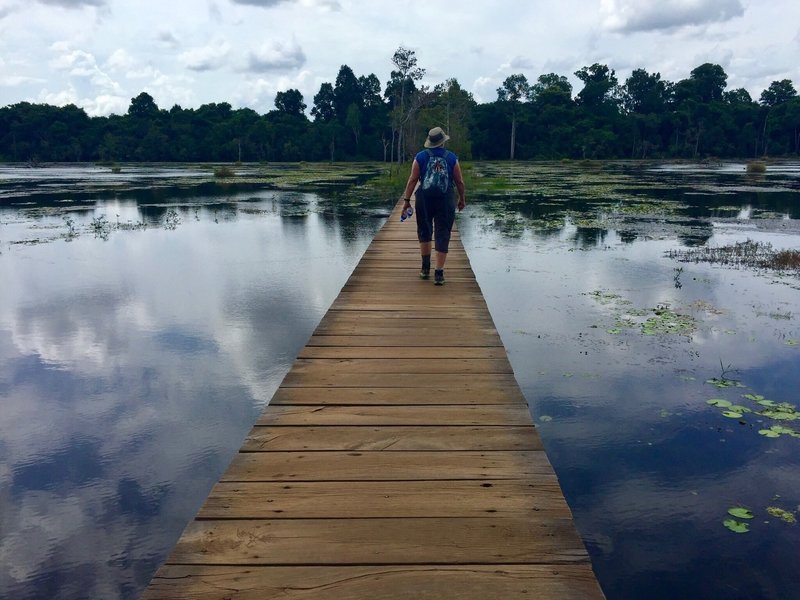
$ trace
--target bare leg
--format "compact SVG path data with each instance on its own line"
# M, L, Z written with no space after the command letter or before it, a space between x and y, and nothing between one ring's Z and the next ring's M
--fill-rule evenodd
M443 270L447 256L446 252L437 251L436 259L435 264L435 270Z
M432 251L432 242L420 242L420 248L421 256L430 256Z

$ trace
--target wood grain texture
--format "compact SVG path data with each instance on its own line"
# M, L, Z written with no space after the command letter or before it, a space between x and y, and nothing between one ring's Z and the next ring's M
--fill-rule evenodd
M587 600L603 597L590 566L586 564L539 565L497 565L449 565L298 567L255 567L199 565L165 566L154 579L142 600L171 600L178 597L193 600L264 600L270 598L285 600L515 600Z
M514 480L480 481L356 482L271 483L267 482L239 483L217 483L197 517L202 519L303 518L387 518L434 517L438 518L504 516L525 517L530 513L558 518L568 518L571 514L553 474L541 476L534 482ZM354 495L358 497L358 503L353 502Z
M220 481L399 481L422 480L474 480L534 478L552 472L552 467L542 451L489 452L459 451L448 452L412 451L402 453L382 452L305 452L239 452L223 475Z
M400 203L376 237L209 496L145 591L143 598L336 600L537 598L595 600L603 596L557 480L456 230L447 259L445 287L418 279L420 261L413 223L398 223Z
M270 408L285 405L352 405L356 406L389 405L464 405L525 404L525 399L517 386L499 386L477 390L471 390L468 394L464 391L432 386L411 388L384 388L380 387L366 388L338 387L334 388L300 387L281 387L277 390L270 403Z
M487 426L470 427L458 426L361 426L339 425L335 426L301 426L295 427L277 426L255 427L250 433L242 446L242 452L270 451L385 451L399 452L412 450L421 451L495 451L542 450L541 440L532 426L513 426L509 427Z
M257 422L258 425L283 426L289 425L320 426L387 425L429 425L435 427L450 426L532 426L531 418L526 405L468 406L411 405L413 406L321 406L276 406L262 415Z
M177 544L170 560L171 564L301 565L436 564L565 564L588 561L588 556L569 518L540 517L534 514L523 517L451 518L434 518L320 519L196 520L187 527Z

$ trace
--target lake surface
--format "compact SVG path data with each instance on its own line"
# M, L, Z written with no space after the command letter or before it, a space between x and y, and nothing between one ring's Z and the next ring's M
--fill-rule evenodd
M508 187L474 199L458 220L463 240L607 598L796 598L800 529L790 522L800 505L800 440L783 431L773 438L758 432L800 430L800 421L771 418L769 402L797 405L800 373L800 279L791 275L675 260L667 252L753 240L800 250L800 168L794 163L771 165L766 177L748 178L741 165L477 165L481 174L510 182ZM231 187L197 183L208 174L192 168L142 167L113 178L103 169L0 169L0 598L136 598L199 507L363 253L393 202L358 203L341 190L272 191L256 183ZM723 524L728 519L747 524L749 532L736 534ZM752 520L727 514L734 506L751 510Z

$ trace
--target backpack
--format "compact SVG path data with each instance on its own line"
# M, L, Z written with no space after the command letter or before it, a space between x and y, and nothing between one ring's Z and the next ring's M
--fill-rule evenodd
M425 194L436 196L445 196L449 190L450 178L446 156L435 156L431 150L427 150L429 155L426 169L421 184L421 188Z

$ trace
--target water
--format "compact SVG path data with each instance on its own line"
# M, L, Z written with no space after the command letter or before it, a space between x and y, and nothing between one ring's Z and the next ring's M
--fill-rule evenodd
M780 422L750 413L739 419L726 418L706 400L719 398L757 410L763 407L741 396L754 393L777 402L800 404L800 279L704 264L680 263L665 256L666 251L705 244L719 246L747 239L771 242L775 248L800 249L800 172L755 182L725 174L740 171L727 164L720 171L680 173L665 168L650 173L610 167L581 185L590 187L567 197L550 184L577 177L562 166L545 173L530 167L531 188L541 190L531 198L510 197L501 211L494 203L472 203L469 218L459 221L465 246L520 383L536 417L545 444L608 599L649 598L779 599L800 598L796 577L800 563L800 529L766 512L770 506L797 515L800 502L800 439L784 436L770 440L757 432L780 423L800 432L799 422ZM682 334L644 335L641 327L660 305L693 318L694 328ZM747 534L735 534L724 527L729 507L746 506L755 514ZM651 202L665 198L684 207L679 210L624 210L625 201ZM745 387L717 388L706 380L735 380ZM633 314L634 327L618 323L624 313Z
M755 179L746 177L740 164L694 167L683 165L608 166L516 165L512 174L518 189L475 199L458 219L463 241L608 599L649 598L797 598L800 528L767 511L768 507L796 515L800 501L800 440L785 434L770 440L757 432L776 425L746 393L797 406L800 386L800 282L796 277L673 260L666 252L753 239L781 248L800 249L800 168L788 162ZM383 221L384 206L360 208L345 195L265 191L257 185L219 191L193 182L193 169L126 169L121 183L101 169L43 174L0 169L0 314L0 597L136 598L195 513ZM735 534L722 525L735 505L753 510L749 533ZM647 329L655 310L685 328L664 335ZM732 420L706 401L717 398L754 410ZM507 165L481 165L486 175L508 176ZM707 381L716 379L747 386L718 388ZM800 431L800 422L779 422Z
M340 215L315 194L252 191L194 198L174 205L168 193L162 203L107 199L83 200L67 209L41 200L34 205L0 207L0 490L0 598L136 598L227 465L383 221L370 210ZM72 220L73 237L63 217Z

